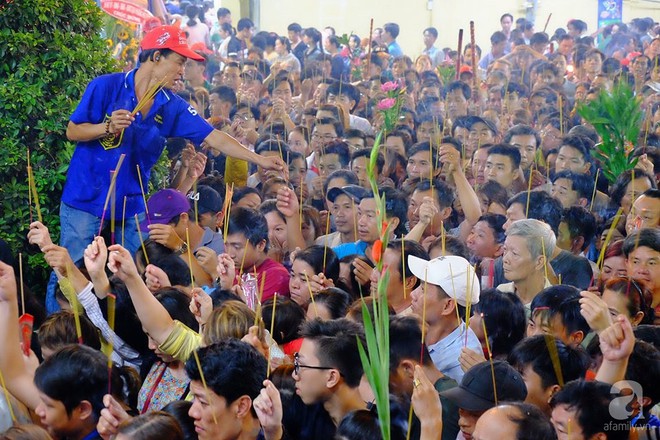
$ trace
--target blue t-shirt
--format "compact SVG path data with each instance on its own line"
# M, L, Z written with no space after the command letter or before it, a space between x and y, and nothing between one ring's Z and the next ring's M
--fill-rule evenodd
M121 218L121 206L126 195L125 219L145 211L136 166L139 165L143 184L147 184L151 169L162 153L167 137L183 137L199 145L214 129L185 100L163 88L156 96L147 116L138 111L133 122L116 140L117 146L103 146L100 139L78 143L71 160L63 193L62 201L68 205L97 216L101 217L111 180L111 171L116 167L121 153L126 155L116 180L116 218ZM114 110L122 109L133 110L138 102L134 86L135 70L127 73L117 73L100 76L90 82L78 106L70 118L74 124L90 123L95 124L104 123Z

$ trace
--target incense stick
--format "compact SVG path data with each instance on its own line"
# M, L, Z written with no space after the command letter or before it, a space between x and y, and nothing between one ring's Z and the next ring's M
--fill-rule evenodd
M138 102L136 106L131 113L131 116L135 116L143 107L145 107L148 102L152 100L159 91L163 88L165 82L164 79L159 81L154 84L149 88Z
M125 217L126 210L126 206L127 196L124 196L123 200L122 219L121 243L122 247L124 247L125 231L126 215Z
M97 236L100 236L103 228L103 224L108 205L110 201L111 195L114 190L116 183L118 173L125 158L126 154L121 153L120 157L114 170L106 198L105 200L101 218L99 231Z
M112 333L108 341L108 358L107 362L108 370L108 394L112 394L112 367L113 363L112 358L112 354L114 350L114 331L115 323L116 297L110 292L107 297L107 308L108 324L110 329Z
M38 194L35 181L33 172L30 161L30 154L28 148L28 164L27 168L29 188L32 194L32 198L34 199L35 206L37 213L37 217L39 222L43 223L43 219L42 217Z
M24 295L23 274L22 253L19 253L19 273L20 291L21 297L22 315L26 314L25 313L25 302Z
M186 243L188 256L189 268L191 279L191 285L193 289L195 286L193 270L192 259L192 254L190 246L189 230L190 229L186 228Z
M529 209L531 194L532 179L532 175L534 168L534 164L532 163L530 167L530 171L528 181L527 197L526 204L526 211L525 216L529 218Z
M193 355L195 359L196 364L199 371L203 387L207 395L207 399L211 408L213 405L205 377L204 373L202 369L197 350L193 350ZM217 426L217 420L215 412L213 408L211 410L214 422Z
M610 241L621 217L623 209L624 208L620 207L615 215L614 221L613 221L611 226L606 236L605 242L603 244L596 264L599 269L601 269L604 261L605 252Z
M492 380L493 386L495 406L498 406L498 401L495 375L494 364L486 327L485 321L483 312L481 313L482 325L484 333L484 337L489 358L490 363Z
M149 218L149 214L147 201L142 179L141 174L140 168L139 164L136 164L138 179L144 204L145 210L147 217L148 220Z
M310 294L310 298L316 317L318 317L318 312L314 298L314 296L312 290L310 280L305 270L304 274L306 279L307 286Z
M545 278L547 281L548 277L548 260L546 254L545 243L543 237L541 237L542 251L544 259L544 268Z
M425 273L423 295L423 303L422 318L421 341L420 364L423 363L423 354L425 341L426 315L426 305L428 285L428 265L425 269Z
M141 231L139 219L137 214L135 214L134 217L136 225L138 236L142 249L145 259L146 264L148 265L150 264L148 255L147 254L146 247L145 247Z
M406 265L405 254L405 239L402 235L401 244L401 267L403 268L403 272L402 276L403 280L403 296L404 300L407 298L406 293L406 273L405 269Z
M273 304L271 316L270 334L272 339L272 337L274 329L275 317L276 307L277 297L277 293L275 293L273 299ZM267 378L271 377L270 376L271 370L271 353L270 344L269 347L269 352L267 366Z
M110 229L111 235L110 237L111 245L115 245L115 236L116 218L115 220L116 214L116 187L114 187L111 193L110 212L111 219L110 220ZM111 170L111 176L113 176L115 172Z
M465 342L464 346L467 347L468 338L469 332L468 333L471 310L472 288L472 277L470 273L471 266L469 264L466 272L467 276L466 291L466 296L465 319L465 324L466 328L465 335Z
M600 168L597 168L596 174L594 182L594 187L592 195L592 197L589 210L591 212L593 212L594 203L597 190L597 186L600 170Z
M559 385L562 389L564 386L564 381L556 343L556 339L553 335L545 333L544 335L551 359L552 363L557 379Z
M328 212L326 218L325 238L324 242L323 263L323 272L325 272L326 266L326 262L328 243L328 237L330 225L330 212ZM302 216L301 218L301 223L302 221Z

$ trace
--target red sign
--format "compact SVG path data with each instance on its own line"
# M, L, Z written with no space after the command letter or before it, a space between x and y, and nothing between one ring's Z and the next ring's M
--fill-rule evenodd
M121 20L137 24L141 24L153 15L148 11L148 4L147 0L101 0L101 6L102 10L114 17Z

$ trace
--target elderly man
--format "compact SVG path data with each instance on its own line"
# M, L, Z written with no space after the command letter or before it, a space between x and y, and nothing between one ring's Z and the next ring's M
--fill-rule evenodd
M506 231L505 248L503 259L504 277L510 282L498 285L497 290L513 292L521 299L528 313L530 304L536 295L545 288L551 286L546 276L547 270L546 266L549 262L547 256L553 254L556 243L556 236L548 224L534 219L525 219L513 222Z

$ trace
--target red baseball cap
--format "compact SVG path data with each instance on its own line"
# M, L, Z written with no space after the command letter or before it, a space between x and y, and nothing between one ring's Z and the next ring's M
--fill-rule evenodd
M204 58L189 48L185 34L180 28L173 26L159 26L148 32L142 39L140 46L143 50L156 49L169 49L185 57L198 61L204 61Z

